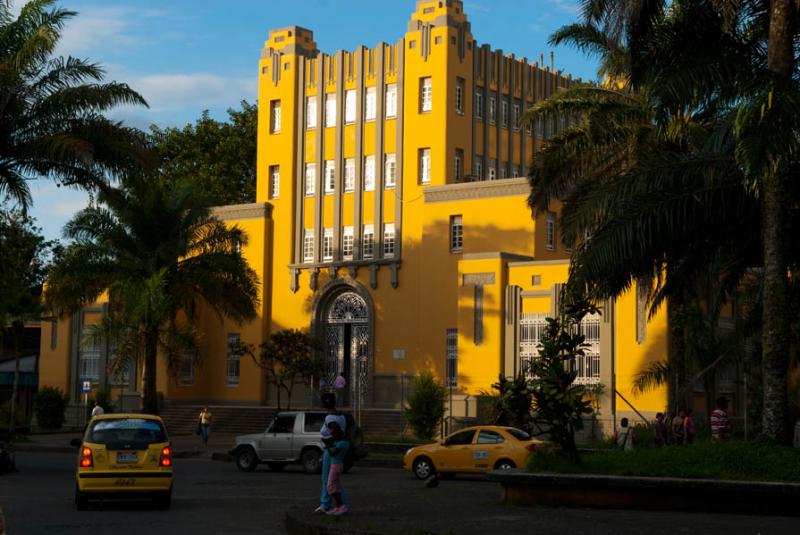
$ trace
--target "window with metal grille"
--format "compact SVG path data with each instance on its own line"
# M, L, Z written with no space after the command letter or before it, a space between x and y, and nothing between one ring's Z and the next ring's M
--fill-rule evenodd
M270 133L275 134L280 132L281 128L281 105L280 100L271 100L270 103Z
M551 251L555 249L556 221L556 214L553 212L547 212L546 219L546 248Z
M493 125L496 121L497 112L496 99L495 97L490 97L489 104L489 122Z
M507 101L503 100L501 104L501 127L508 127L509 117L509 105Z
M325 191L326 194L330 194L334 192L335 186L335 166L333 160L326 160L324 163Z
M395 187L396 183L396 157L395 153L389 153L385 155L385 187L390 188Z
M280 185L280 168L278 165L270 166L269 172L270 180L270 199L276 199L279 197Z
M374 229L373 225L364 225L362 241L362 257L365 259L372 259L374 255Z
M501 164L499 170L499 176L502 180L503 179L507 178L507 167L505 164Z
M323 261L329 262L333 260L334 245L333 234L333 228L325 228L323 236Z
M226 368L227 384L230 386L238 386L240 381L240 356L237 350L240 340L240 333L229 333L227 336L227 347Z
M397 113L397 84L388 84L386 88L386 92L385 99L386 109L385 114L386 118L392 118L396 117Z
M344 187L344 192L350 192L354 191L355 185L355 163L354 159L350 158L345 160Z
M425 77L420 79L420 112L430 112L432 108L432 81L430 77Z
M483 119L484 111L484 95L481 93L476 93L475 98L475 116L480 119Z
M304 263L312 263L314 260L314 229L304 229L303 254L303 259Z
M450 328L452 329L447 329L446 340L447 373L447 383L449 387L458 387L458 330Z
M383 258L393 258L395 254L395 228L394 223L387 223L384 225L383 244Z
M342 248L342 252L344 260L353 260L354 244L354 228L351 226L347 226L343 228Z
M307 129L315 129L317 126L317 96L307 97L306 110L306 125Z
M419 150L419 182L422 184L427 184L430 182L431 170L431 163L430 159L431 155L431 151L430 148L423 148Z
M517 131L518 130L520 129L521 121L521 111L520 104L516 103L514 105L514 127Z
M365 191L374 191L375 187L375 155L370 155L365 157L364 170L364 187Z
M337 118L337 109L336 94L325 94L325 127L335 127Z
M365 120L370 121L374 121L376 118L376 87L368 87L366 91Z
M454 168L454 177L456 182L460 182L462 178L463 170L462 170L464 154L463 149L455 149Z
M450 217L450 252L455 253L461 253L463 245L463 230L462 215L455 215Z
M316 174L316 163L305 163L305 196L315 196Z
M465 82L463 78L456 78L455 95L455 108L457 113L462 114L464 110L463 109L463 98Z
M482 161L480 158L476 158L475 162L474 163L474 174L477 179L480 180L483 178L483 166Z
M94 383L98 383L100 374L101 346L93 338L90 328L84 328L81 337L81 343L79 349L79 376L86 378Z

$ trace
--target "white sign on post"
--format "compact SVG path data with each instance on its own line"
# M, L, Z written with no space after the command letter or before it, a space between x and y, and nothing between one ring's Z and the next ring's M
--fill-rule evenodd
M83 380L82 383L81 391L83 394L87 394L91 392L91 381L89 380Z

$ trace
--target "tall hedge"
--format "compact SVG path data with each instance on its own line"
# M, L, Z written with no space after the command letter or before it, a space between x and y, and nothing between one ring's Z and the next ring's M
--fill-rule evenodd
M67 399L63 391L56 387L51 387L45 386L38 391L34 399L34 409L39 427L50 429L57 429L61 428L64 422L66 405Z

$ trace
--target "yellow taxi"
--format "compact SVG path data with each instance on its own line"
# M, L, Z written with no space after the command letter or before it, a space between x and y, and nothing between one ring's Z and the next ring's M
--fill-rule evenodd
M78 510L86 510L90 499L105 498L150 498L160 508L170 508L173 479L173 467L171 447L163 421L157 416L142 414L107 414L92 418L88 424L83 438L73 440L73 445L79 446L76 473L75 504Z
M536 448L545 443L532 437L526 432L516 428L499 426L478 426L463 429L451 434L438 443L420 446L409 449L404 456L404 469L412 471L417 478L425 479L437 473L443 476L451 476L457 473L483 473L498 469L510 469L526 465L529 457Z

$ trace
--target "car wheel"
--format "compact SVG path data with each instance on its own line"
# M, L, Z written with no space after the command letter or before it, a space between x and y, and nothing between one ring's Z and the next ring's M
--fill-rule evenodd
M321 472L321 464L320 460L321 452L315 448L309 448L304 451L301 456L301 463L303 468L306 473L313 474Z
M282 472L286 465L286 463L280 462L269 462L267 464L270 469L271 470L277 472Z
M84 511L88 509L88 499L85 493L81 492L76 485L75 494L75 503L76 509L80 511Z
M425 457L417 457L413 462L412 466L412 470L415 476L420 480L424 480L435 474L436 472L432 462L429 458Z
M236 454L236 465L239 470L245 472L251 472L255 470L258 464L258 459L254 450L249 447L243 447L238 450Z
M163 493L159 493L155 496L153 500L154 504L157 509L166 510L170 508L171 504L171 490Z
M508 470L516 468L515 462L507 459L503 459L498 461L495 465L495 470Z

